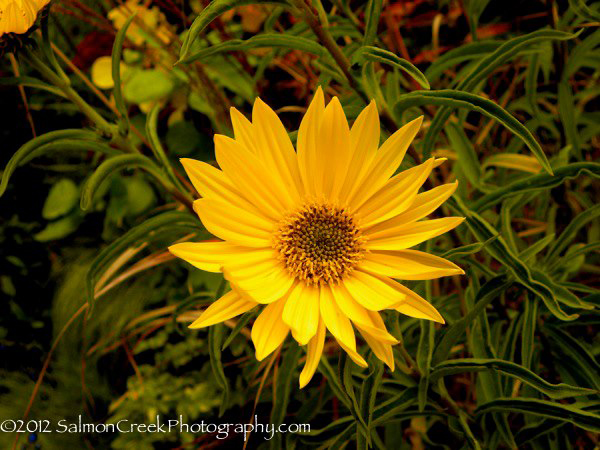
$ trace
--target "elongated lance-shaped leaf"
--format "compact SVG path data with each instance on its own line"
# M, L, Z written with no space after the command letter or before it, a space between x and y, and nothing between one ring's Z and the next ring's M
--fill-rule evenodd
M112 77L114 85L113 92L116 106L119 113L121 115L119 123L119 132L122 134L126 134L129 129L129 120L128 113L122 91L121 74L120 68L124 41L128 28L136 15L135 13L130 16L122 27L118 31L113 44L112 55Z
M570 385L564 383L554 384L548 382L543 379L530 370L513 362L499 359L491 359L463 358L465 359L452 360L443 362L434 367L431 374L432 381L435 381L437 378L459 373L486 371L497 371L508 376L518 379L553 399L559 399L577 396L598 394L598 390Z
M458 157L457 162L461 167L463 172L471 184L475 187L480 188L482 177L482 168L472 143L470 141L467 137L463 129L452 123L448 123L446 126L446 133L450 142L452 149L456 151Z
M369 46L373 44L377 38L377 30L381 14L383 1L381 0L369 0L369 1L365 10L365 32L363 40L363 46Z
M522 329L521 352L521 361L523 366L528 369L531 367L534 352L535 338L535 333L538 315L538 300L532 295L528 295L525 302L525 309Z
M490 193L485 195L473 203L471 207L474 212L481 212L491 207L507 198L527 192L531 192L539 190L548 190L561 184L568 180L584 174L600 179L600 163L586 162L580 162L567 165L556 169L554 175L542 174L531 176L499 188Z
M537 295L542 298L547 308L558 318L565 321L573 320L577 318L578 314L567 314L560 306L550 286L546 285L542 280L535 276L530 269L508 246L504 239L501 236L486 247L486 251L505 266L515 278L518 282ZM448 200L448 206L456 206L458 211L465 216L468 227L479 240L484 240L499 234L494 228L478 214L468 209L460 199L456 198L452 198Z
M32 159L49 151L60 150L91 151L95 151L109 155L119 153L117 150L110 147L101 140L97 133L88 130L74 129L68 129L49 132L28 141L15 152L4 169L0 183L0 197L3 195L8 185L8 181L18 166L25 164Z
M92 263L86 276L86 285L88 302L92 307L95 299L94 292L95 284L99 275L104 272L111 262L119 256L123 251L132 246L137 245L142 241L147 242L158 237L160 231L165 229L174 234L179 233L184 234L202 230L200 223L197 218L188 213L174 211L170 211L151 218L131 229L119 238L112 242L99 253Z
M457 90L471 92L497 68L515 56L521 51L530 48L534 44L550 40L566 40L575 38L578 34L573 34L555 30L538 30L523 36L519 36L509 40L504 43L493 52L484 58L482 58L469 74L457 85ZM424 138L423 145L424 157L429 155L434 142L449 117L451 113L450 105L439 105L445 107L440 109L436 114ZM549 173L553 173L548 165L542 164Z
M289 402L292 389L293 379L296 373L296 368L298 364L302 349L299 345L292 344L286 351L285 355L279 368L277 377L274 381L276 385L277 398L274 400L269 422L277 426L283 423ZM276 433L269 446L273 449L281 448L281 439L282 437L280 433Z
M376 357L372 356L369 360L369 366L371 370L369 374L363 382L360 389L360 411L367 424L367 430L370 435L374 409L375 407L377 394L382 381L382 377L384 369L383 364Z
M486 306L502 292L504 292L511 284L504 275L499 275L485 283L477 293L475 299L475 307L462 318L453 324L442 336L436 344L433 356L432 362L436 365L447 359L453 346L455 345L465 332L467 328L478 315L484 310Z
M222 352L221 348L225 331L225 327L224 324L217 324L209 327L208 340L209 356L212 370L218 385L223 391L223 393L220 404L220 410L219 415L222 416L227 408L230 390L228 381L225 375L221 359Z
M494 400L478 407L474 413L478 415L498 411L502 411L512 413L521 413L569 422L576 426L596 433L600 433L600 415L594 414L569 405L543 400L531 398L503 398Z
M245 40L238 39L234 39L208 47L186 57L181 63L188 63L215 55L232 51L238 51L256 48L281 48L293 50L297 50L323 57L328 55L327 49L313 40L303 37L277 33L264 33Z
M575 237L578 231L590 221L600 216L600 204L597 204L587 209L575 217L553 243L552 243L546 256L546 260L549 262L559 257L560 253L570 244Z
M446 106L452 108L464 108L477 111L501 123L524 142L538 160L542 166L548 173L553 174L552 169L540 145L533 136L530 131L515 118L503 108L499 105L483 97L466 92L455 90L441 90L437 91L418 91L402 95L394 108L398 116L405 109L416 106L429 105Z
M352 61L355 63L363 60L383 63L397 68L412 77L419 85L425 89L431 88L426 77L418 68L408 61L387 50L372 46L365 46L360 48L359 48L353 56Z
M215 19L222 14L236 7L251 4L273 4L283 6L290 6L288 2L281 0L260 1L258 0L215 0L205 7L194 21L187 33L180 51L180 56L179 63L187 58L192 47L193 42L197 39L201 32Z
M106 179L120 170L134 168L141 168L153 176L164 187L170 191L171 186L169 181L165 179L158 166L149 158L140 154L124 154L105 160L86 181L82 190L80 206L82 210L87 210L92 202L93 194Z
M560 357L561 362L576 372L579 377L593 384L594 389L600 390L600 380L598 376L600 372L600 365L592 353L587 349L576 339L559 328L546 325L542 329L545 334L550 337L556 345L553 349Z

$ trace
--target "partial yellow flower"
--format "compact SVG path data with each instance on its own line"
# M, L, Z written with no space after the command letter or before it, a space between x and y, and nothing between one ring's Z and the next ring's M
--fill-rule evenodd
M31 28L35 21L40 10L48 4L50 0L0 0L0 37L5 34L11 33L20 34L24 34Z
M117 30L123 27L126 22L132 14L136 13L136 18L144 23L146 29L152 33L152 37L156 37L165 43L169 43L171 39L167 21L165 16L157 7L147 8L144 4L140 4L139 0L129 0L108 12L108 17L113 23L113 25ZM138 46L148 39L148 33L141 27L134 20L127 30L127 37Z
M395 280L423 280L465 273L458 266L442 258L409 248L453 229L464 220L458 216L422 221L456 190L457 183L446 184L419 194L419 189L437 164L434 158L412 168L394 175L422 122L421 117L405 125L379 147L380 129L378 113L374 102L365 108L350 128L339 100L335 96L326 107L322 90L318 89L300 125L296 151L276 114L260 98L255 101L251 122L235 109L230 110L236 139L215 135L216 158L221 170L201 161L182 159L183 164L194 186L202 197L193 204L203 224L222 242L182 243L169 247L172 253L200 269L224 274L233 289L210 305L190 327L197 328L213 325L258 307L263 307L250 333L259 361L278 348L289 333L301 345L307 345L307 360L300 377L300 386L304 387L314 375L323 349L327 330L356 364L366 367L367 363L358 352L355 334L356 328L377 357L394 370L392 347L397 341L386 329L379 311L393 309L409 316L445 323L433 305Z

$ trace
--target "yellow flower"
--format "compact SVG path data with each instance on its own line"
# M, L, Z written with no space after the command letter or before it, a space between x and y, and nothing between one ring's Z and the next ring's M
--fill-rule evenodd
M26 33L34 23L40 10L49 3L50 0L0 0L0 37L5 34L11 33L20 34Z
M258 307L265 306L253 325L251 336L260 361L276 349L289 334L301 345L307 345L307 360L300 377L300 387L305 386L314 375L323 349L327 329L357 365L366 367L367 363L357 351L354 327L358 330L378 358L394 369L392 347L397 341L386 329L379 310L393 309L409 316L444 323L443 318L431 304L395 280L423 280L464 273L458 266L442 258L409 248L454 228L464 220L458 217L421 220L443 203L456 189L457 183L446 184L422 193L417 192L438 162L432 158L420 165L394 175L422 121L421 117L405 125L379 147L379 119L374 101L365 108L350 128L339 100L335 96L326 107L323 94L319 88L306 113L298 130L297 153L277 115L260 99L255 101L251 122L235 109L231 111L235 139L220 135L215 135L215 149L219 170L204 162L186 159L182 162L194 186L202 197L193 204L203 224L222 242L182 243L169 247L173 254L204 270L223 273L233 289L211 305L190 327L197 328L213 325Z
M127 31L127 38L137 45L141 45L150 37L155 37L159 39L164 43L170 43L170 34L167 21L164 14L156 7L147 8L144 4L139 4L139 0L127 0L127 1L108 12L108 18L112 21L115 28L118 29L122 28L131 15L135 13L137 18L142 21L145 27L143 28L138 25L135 20L129 27ZM152 36L148 35L145 30L152 31Z

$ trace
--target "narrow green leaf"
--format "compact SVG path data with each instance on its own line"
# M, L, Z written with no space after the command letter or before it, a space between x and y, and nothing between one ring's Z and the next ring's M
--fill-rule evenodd
M316 55L320 57L324 57L328 56L328 51L318 43L313 40L304 37L278 33L264 33L245 40L237 39L232 39L206 48L188 56L180 62L183 63L188 63L215 55L232 51L244 51L255 48L284 48L292 50L298 50Z
M417 106L428 105L444 106L450 108L465 108L471 110L475 110L499 122L521 139L525 143L547 172L553 174L552 169L540 145L533 136L530 131L515 118L503 108L499 105L483 97L463 91L453 90L425 91L423 90L402 95L394 107L396 114L399 114L406 109Z
M236 325L232 330L227 338L223 344L221 350L225 350L230 344L236 336L238 336L240 332L249 322L252 318L256 316L256 314L253 310L244 314L238 321Z
M525 35L513 38L505 42L493 52L482 58L478 62L467 76L463 78L461 82L457 84L457 90L462 91L470 92L474 91L476 87L499 67L515 56L521 51L526 49L530 49L532 45L541 42L556 40L566 40L575 38L578 34L565 33L561 31L548 29L541 29ZM428 156L438 135L445 124L451 113L450 105L447 104L437 112L426 134L423 142L424 156ZM544 168L550 173L553 173L540 149L540 154L534 153Z
M229 391L229 384L224 372L221 357L222 353L221 348L225 330L225 326L222 324L217 324L209 327L208 340L209 356L212 370L218 385L223 391L223 395L220 406L219 416L221 417L228 407Z
M492 401L478 407L474 413L478 415L498 411L502 411L510 413L521 413L569 422L576 426L596 433L600 432L600 415L594 414L571 406L544 400L529 398L500 398Z
M283 6L289 6L288 2L281 0L260 1L256 0L215 0L205 7L194 21L187 33L180 51L180 62L187 58L193 43L204 29L215 19L220 15L236 7L251 4L273 4Z
M369 0L365 10L365 32L363 42L363 46L370 46L374 43L377 38L377 31L382 9L383 1L381 0Z
M361 385L360 392L360 409L362 417L366 420L368 432L370 433L376 399L377 394L382 381L382 377L384 369L383 364L376 357L371 357L369 363L371 370L369 374Z
M576 216L565 229L551 245L546 256L546 261L550 262L559 257L560 253L569 245L576 236L578 231L590 221L600 216L600 204L596 204Z
M485 283L477 293L475 300L475 307L462 318L449 327L436 344L433 356L432 363L436 365L447 359L453 346L455 345L465 332L470 323L478 316L493 299L497 298L498 294L505 291L511 284L504 275L499 275Z
M429 89L430 87L428 80L423 73L410 62L402 58L387 50L372 46L364 46L359 48L353 56L352 61L356 63L362 60L383 63L397 68L412 77L419 85L425 89Z
M569 385L564 383L553 384L546 381L528 369L513 362L497 359L487 359L466 358L443 362L435 366L431 374L432 383L439 377L460 373L468 372L491 371L497 371L520 380L553 399L559 399L585 395L592 395L599 392L593 389Z
M545 325L543 328L544 333L549 336L556 345L552 349L557 352L562 363L575 370L583 379L592 384L595 389L600 390L600 379L598 375L600 372L600 365L596 360L593 354L589 351L577 340L567 333L556 327Z
M539 190L548 190L561 184L570 179L586 174L595 178L600 178L600 163L586 162L580 162L567 165L556 169L554 175L544 174L534 175L514 182L485 195L473 203L472 210L476 212L481 212L489 208L507 198L527 192L531 192Z
M481 184L482 176L481 165L472 143L468 139L463 129L452 123L448 123L446 126L446 134L450 142L451 148L456 152L458 157L457 162L461 167L463 172L471 184L475 187L479 187Z
M112 55L112 78L114 83L113 92L116 106L121 116L119 130L121 134L126 134L127 130L129 130L129 120L127 108L123 96L121 78L121 64L123 45L128 28L135 17L137 13L132 14L118 31L113 44Z
M105 160L86 181L82 190L80 206L82 210L86 210L91 206L93 195L101 184L105 180L120 170L131 168L142 168L160 182L165 188L169 189L169 184L164 178L160 170L152 160L140 154L124 154Z
M537 299L531 295L528 295L525 301L525 307L522 331L521 352L521 361L523 366L528 369L531 368L534 349L536 324L538 316L538 304Z
M271 411L270 422L276 426L278 426L283 423L286 415L292 389L296 375L296 370L300 357L302 351L302 347L293 343L287 350L279 368L277 378L274 382L276 385L276 390L277 394ZM282 435L277 432L269 444L272 449L281 448L281 443Z
M47 133L30 140L18 149L12 156L4 169L0 183L0 197L3 195L8 185L8 181L18 166L22 165L34 158L52 150L61 150L98 151L107 154L115 154L119 152L102 142L96 133L88 130L74 129L66 129Z

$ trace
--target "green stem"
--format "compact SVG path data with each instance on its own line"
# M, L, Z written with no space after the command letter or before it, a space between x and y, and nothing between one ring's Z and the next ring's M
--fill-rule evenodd
M66 97L76 105L84 115L86 115L97 127L101 132L110 137L114 136L117 130L115 125L111 124L105 119L90 105L71 87L69 83L57 74L30 49L28 49L25 58L31 66L37 70L44 77L51 83L62 91ZM127 152L131 150L126 148Z

